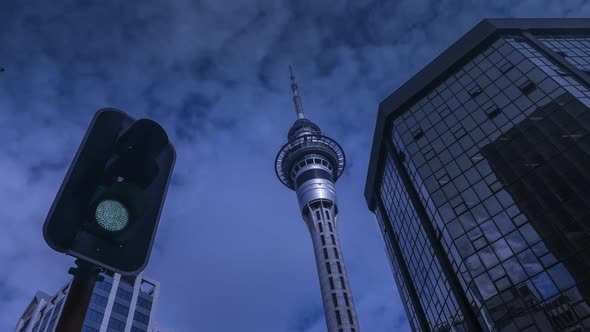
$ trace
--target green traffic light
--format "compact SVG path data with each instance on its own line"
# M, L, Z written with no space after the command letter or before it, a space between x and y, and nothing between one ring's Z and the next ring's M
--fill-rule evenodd
M107 199L100 202L97 206L95 212L95 219L99 226L108 231L113 232L121 231L123 229L128 225L129 221L129 213L126 206L119 202L114 200Z

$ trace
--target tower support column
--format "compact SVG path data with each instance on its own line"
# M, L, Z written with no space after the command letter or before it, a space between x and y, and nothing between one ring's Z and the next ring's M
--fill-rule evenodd
M351 291L340 245L337 229L337 215L335 206L332 202L320 201L308 205L304 214L305 221L309 229L313 244L324 309L328 332L360 332L356 313L352 298Z

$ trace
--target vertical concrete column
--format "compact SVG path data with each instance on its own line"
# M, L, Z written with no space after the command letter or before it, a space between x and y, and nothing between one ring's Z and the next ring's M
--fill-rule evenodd
M120 277L122 277L118 274L114 274L112 285L108 300L107 305L105 309L105 313L101 324L100 331L101 332L106 332L108 325L108 324L114 303L114 302L120 281Z
M310 231L313 244L326 320L329 332L359 332L360 330L354 304L352 300L351 291L340 245L337 229L337 216L334 205L330 201L308 205L308 212L303 216Z

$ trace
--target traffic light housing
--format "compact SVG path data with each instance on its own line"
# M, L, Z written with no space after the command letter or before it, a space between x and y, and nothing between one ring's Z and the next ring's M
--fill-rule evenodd
M43 228L43 235L49 246L55 250L82 259L111 271L126 275L136 274L144 269L148 261L175 160L175 151L164 130L156 122L146 119L135 120L124 112L114 109L101 109L96 113L74 158L46 218Z

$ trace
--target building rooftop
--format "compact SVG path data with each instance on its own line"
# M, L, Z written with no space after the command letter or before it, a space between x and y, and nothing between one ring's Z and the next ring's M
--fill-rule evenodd
M380 103L377 118L370 157L365 189L365 198L370 210L375 210L375 186L384 155L383 147L385 135L392 129L387 127L391 120L398 116L410 105L425 95L434 86L447 77L449 73L461 66L479 51L481 47L495 40L498 36L525 31L535 34L554 33L566 30L571 30L577 32L590 32L590 19L576 19L548 18L546 19L485 19L480 22L404 84Z

